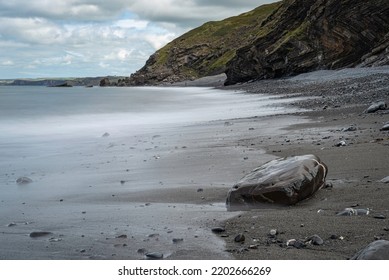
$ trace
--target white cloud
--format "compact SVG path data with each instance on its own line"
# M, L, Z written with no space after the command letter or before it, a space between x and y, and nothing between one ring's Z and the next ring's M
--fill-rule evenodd
M142 67L149 56L154 52L187 30L210 20L215 20L234 15L253 8L263 2L274 2L243 0L238 2L231 0L165 0L151 1L131 0L111 0L107 1L97 0L0 0L0 78L9 77L16 77L22 74L56 76L93 76L114 74L121 75L128 75ZM26 69L35 70L26 72Z

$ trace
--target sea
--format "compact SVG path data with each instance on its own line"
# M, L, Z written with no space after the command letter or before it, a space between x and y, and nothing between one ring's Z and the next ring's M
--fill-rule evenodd
M229 218L223 201L207 204L180 200L180 195L175 196L175 189L189 188L189 200L201 199L196 189L220 188L224 191L242 175L240 170L246 147L224 145L232 135L239 140L237 121L243 118L262 117L296 111L293 107L286 105L287 99L272 96L209 88L173 87L91 88L78 87L62 88L15 86L1 86L0 91L0 225L2 229L0 236L0 259L70 259L143 258L136 252L143 246L169 254L176 258L196 258L193 252L207 251L207 257L220 258L225 254L220 240L214 237L203 226L203 219ZM27 236L33 231L46 231L54 233L48 246L45 239L35 242ZM117 249L117 244L110 244L120 235L133 236L127 241L132 250ZM172 233L178 238L185 238L184 249L170 242ZM28 177L32 182L28 184L18 184L17 180L22 177ZM243 127L244 133L261 133ZM246 161L246 165L257 161L254 156ZM79 246L90 248L84 253L80 253ZM261 156L262 150L250 151ZM227 157L233 165L224 164ZM238 167L234 172L231 166ZM154 239L146 236L159 236Z

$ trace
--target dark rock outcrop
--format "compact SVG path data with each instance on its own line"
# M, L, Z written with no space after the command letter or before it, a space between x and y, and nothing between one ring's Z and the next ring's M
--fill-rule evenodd
M359 66L375 66L388 64L389 38L388 32L389 28L389 1L385 0L346 0L342 1L332 0L284 0L282 4L267 20L262 23L260 28L263 34L253 43L238 50L235 57L227 64L227 85L254 80L288 76L321 69L335 69Z
M269 204L292 205L313 195L314 193L325 185L325 178L327 174L327 167L316 155L305 155L301 156L296 156L278 159L271 161L255 169L244 177L229 191L226 202L228 210L238 210L267 207Z

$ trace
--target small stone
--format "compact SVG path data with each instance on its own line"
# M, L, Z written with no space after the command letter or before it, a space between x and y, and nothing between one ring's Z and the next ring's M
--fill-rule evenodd
M16 223L12 222L8 224L7 227L12 227L18 225Z
M335 234L332 234L330 237L330 239L334 240L339 239L339 236Z
M255 250L256 249L258 249L258 245L251 245L250 244L249 249Z
M152 259L156 260L159 259L163 259L163 256L165 256L161 253L157 252L154 252L150 253L146 253L145 256L147 259Z
M116 237L118 239L126 239L127 237L127 235L123 234Z
M345 141L341 141L339 142L334 146L338 147L342 147L347 145Z
M211 231L214 233L221 233L225 232L225 228L219 227L214 227L216 228L212 228Z
M140 248L142 249L138 249L137 252L139 254L143 254L144 256L147 252L148 251L144 248Z
M37 238L47 236L52 234L51 232L47 232L43 231L41 232L32 232L28 235L32 238Z
M286 242L286 246L290 247L294 247L298 249L304 248L306 246L305 243L300 240L292 239L291 239Z
M314 245L322 245L324 243L323 239L319 236L315 234L315 235L312 236L306 239L306 242L309 242Z
M33 182L33 180L28 177L21 177L17 179L16 182L19 185L25 185Z
M389 176L386 177L379 181L379 182L384 183L389 183Z
M182 238L173 238L172 241L175 245L176 244L183 242L185 240Z
M387 219L385 218L387 217L382 214L377 214L373 216L375 219Z
M385 124L380 130L381 131L389 131L389 124Z
M111 135L107 132L106 132L101 136L104 137L109 137Z
M203 188L199 188L198 187L197 192L203 192L205 190Z
M80 253L85 253L86 251L87 250L84 249L80 250Z
M278 233L276 229L271 229L269 233L269 234L271 237L275 237Z
M238 234L234 239L234 241L240 243L245 241L245 236L242 234Z

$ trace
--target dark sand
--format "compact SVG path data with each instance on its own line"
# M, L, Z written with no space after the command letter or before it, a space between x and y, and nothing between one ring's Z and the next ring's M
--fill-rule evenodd
M140 135L133 139L100 138L97 149L91 144L91 152L82 168L90 168L96 182L81 182L79 188L66 191L66 185L71 176L34 178L34 183L16 188L25 188L26 192L15 200L0 199L2 214L0 218L0 259L145 259L144 252L162 252L165 259L343 259L351 258L356 252L375 239L389 239L389 185L377 182L389 175L389 134L379 130L389 118L386 110L371 114L362 113L375 100L389 100L389 68L378 69L346 70L342 72L321 72L287 80L267 81L236 86L226 89L278 95L280 99L286 96L309 97L306 101L296 101L291 105L310 110L293 114L219 121L172 129L161 133ZM226 193L242 176L261 164L278 157L315 153L329 166L328 180L334 188L320 190L314 197L295 206L278 209L266 209L243 212L227 212L225 206ZM321 246L307 245L305 249L285 248L287 239L304 239L314 234L318 235L325 241ZM35 184L50 180L65 187L62 193L38 192L32 201ZM352 206L372 209L369 216L335 216L336 212ZM212 233L211 228L225 225L226 231L222 236ZM35 231L52 232L48 235L32 239L29 234ZM234 243L234 237L241 232L246 236L245 243ZM277 239L267 237L271 229L277 229ZM357 131L341 131L351 125L356 125ZM9 188L15 188L15 178L9 178ZM383 214L387 219L375 219L374 214ZM347 145L342 147L334 146L343 139ZM247 249L254 244L255 249Z
M291 80L269 81L255 83L236 87L253 92L279 93L302 96L319 96L318 99L299 102L299 106L313 110L298 115L307 119L306 123L293 125L281 134L272 138L262 135L244 140L247 145L257 145L265 149L267 153L280 157L313 153L319 156L327 165L329 169L327 181L333 184L333 188L319 190L313 197L294 206L279 209L254 210L247 212L241 212L240 215L221 224L226 228L225 237L228 251L239 259L349 259L357 252L371 242L378 239L389 239L389 185L378 181L389 175L389 132L379 130L389 119L389 111L385 110L370 114L362 113L373 102L380 100L389 101L389 74L364 75L363 70L355 69L348 73L344 70L331 76L319 78L314 73L311 81L302 76ZM316 233L325 241L321 246L309 244L302 249L286 246L287 240L294 239L304 240ZM370 209L370 214L363 216L336 216L337 212L348 207ZM244 243L234 243L234 237L241 233L246 237ZM268 233L273 229L277 230L277 238L271 238ZM336 147L340 141L346 141L346 146ZM355 127L356 131L344 131L351 126ZM376 215L383 215L387 219L376 219Z

